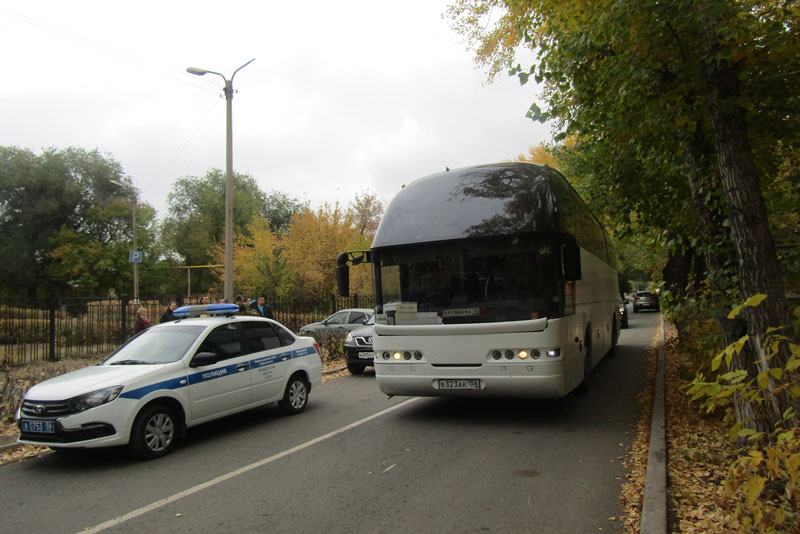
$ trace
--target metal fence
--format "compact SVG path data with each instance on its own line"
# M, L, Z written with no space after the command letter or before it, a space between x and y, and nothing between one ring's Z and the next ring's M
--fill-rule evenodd
M146 308L153 324L157 324L171 299L151 299L135 302L123 296L119 298L64 298L30 299L0 298L0 365L15 366L42 360L56 361L65 358L81 358L112 351L131 336L138 308ZM303 325L321 320L339 309L355 307L374 308L374 297L354 295L346 298L332 295L328 298L315 300L297 298L289 299L268 299L275 319L297 333ZM184 299L179 304L196 304L198 299Z

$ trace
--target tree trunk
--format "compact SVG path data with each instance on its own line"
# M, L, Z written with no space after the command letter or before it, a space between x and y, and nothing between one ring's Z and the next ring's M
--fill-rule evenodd
M712 21L707 21L704 33L706 49L703 66L707 92L707 101L732 233L739 261L740 281L744 298L763 293L768 296L760 306L747 308L748 332L756 361L738 361L736 367L751 370L754 364L760 373L772 367L785 367L788 351L779 352L773 361L767 362L764 344L766 331L769 326L791 328L790 317L786 303L775 246L769 229L766 211L753 159L744 112L739 103L738 67L718 54L722 49ZM799 399L792 399L785 390L773 396L771 422L776 422L787 407L800 408ZM745 352L739 355L744 360Z
M688 252L688 246L683 246L680 250L670 251L668 260L662 271L662 277L665 283L665 287L678 302L685 302L687 295L687 288L692 266L693 253ZM678 317L674 321L679 339L686 340L686 320Z
M729 282L737 273L725 268L726 260L733 257L733 245L729 233L723 226L724 215L720 206L716 202L708 203L703 191L715 191L720 187L709 164L711 151L699 122L687 152L688 164L688 181L701 242L703 258L707 270L706 277L710 286L710 297L714 308L713 314L719 326L725 347L745 335L746 328L741 319L731 320L726 318L732 303L719 297L727 293L730 286Z

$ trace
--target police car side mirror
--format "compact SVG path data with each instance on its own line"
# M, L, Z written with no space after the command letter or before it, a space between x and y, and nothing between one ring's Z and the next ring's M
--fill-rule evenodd
M190 363L190 367L195 368L213 364L217 362L219 357L217 353L211 352L200 352L195 355Z

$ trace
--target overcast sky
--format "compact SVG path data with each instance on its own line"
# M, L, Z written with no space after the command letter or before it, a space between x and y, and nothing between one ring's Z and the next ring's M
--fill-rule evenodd
M225 169L225 102L220 75L193 76L185 71L188 66L217 71L227 77L252 58L256 59L234 77L233 122L234 170L254 177L263 191L278 190L316 207L326 201L347 203L364 188L388 200L407 182L445 169L510 159L551 138L548 128L524 118L535 91L504 75L487 85L485 72L475 66L471 52L442 16L448 2L437 0L407 0L403 2L306 0L302 2L173 0L126 2L102 1L0 0L0 49L4 50L0 94L0 143L33 149L76 147L99 150L118 160L145 200L164 216L173 181L182 176L203 176L211 168Z

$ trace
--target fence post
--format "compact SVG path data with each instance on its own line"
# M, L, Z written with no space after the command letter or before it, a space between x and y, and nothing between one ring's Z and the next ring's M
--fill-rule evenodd
M331 314L335 312L336 310L336 296L335 294L331 294L331 298L330 311Z
M124 343L127 339L127 318L128 296L124 294L120 296L121 302L121 336L120 343Z
M354 308L358 308L359 306L359 296L356 292L353 296L353 306Z
M49 319L49 351L48 360L53 362L57 361L56 352L56 311L58 303L58 299L54 296L52 296L48 299Z

